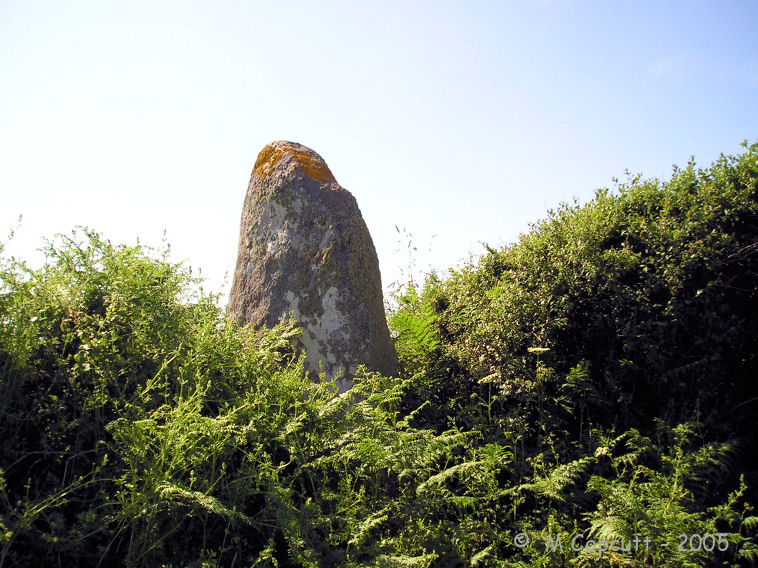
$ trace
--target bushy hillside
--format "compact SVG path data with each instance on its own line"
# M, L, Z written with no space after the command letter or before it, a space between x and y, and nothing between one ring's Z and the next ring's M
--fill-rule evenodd
M114 246L87 231L54 242L40 271L6 258L0 267L0 566L736 566L756 566L758 444L752 432L758 408L758 147L704 169L687 166L666 183L633 179L587 204L560 207L509 248L490 251L480 262L398 296L399 308L389 316L403 370L396 379L363 372L351 392L338 397L333 382L310 383L290 341L298 332L291 323L259 332L230 323L211 297L202 296L187 271L146 249Z
M443 283L431 278L420 296L413 289L402 299L403 309L393 317L400 334L400 348L411 368L434 380L427 396L439 392L441 405L472 407L466 397L475 396L494 410L499 426L514 427L505 419L514 419L525 432L536 423L537 411L550 413L553 427L567 428L571 441L585 442L592 426L649 428L652 417L671 423L695 420L725 435L748 436L758 408L758 384L755 380L758 352L758 169L755 146L738 159L725 158L703 172L692 167L676 172L670 182L631 180L613 192L602 190L585 206L565 205L537 224L513 246L487 254L479 264L455 273ZM424 338L413 332L413 325L426 325Z

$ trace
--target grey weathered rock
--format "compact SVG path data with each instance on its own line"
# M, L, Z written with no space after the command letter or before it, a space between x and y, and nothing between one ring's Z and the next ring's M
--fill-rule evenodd
M302 342L306 350L306 365L312 376L317 376L320 361L329 378L341 371L340 390L346 391L359 363L387 375L396 372L397 357L389 335L383 307L380 275L375 248L354 197L338 184L325 162L316 152L296 143L280 141L268 145L260 152L254 167L243 206L237 262L228 307L230 316L255 326L272 326L292 312L303 331Z

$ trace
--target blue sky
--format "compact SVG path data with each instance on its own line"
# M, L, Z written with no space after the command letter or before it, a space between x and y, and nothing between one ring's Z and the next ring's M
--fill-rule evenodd
M673 164L685 165L691 155L704 167L723 153L739 153L741 140L758 141L758 3L751 1L661 1L377 2L230 2L48 2L0 0L0 234L6 234L21 214L24 218L8 251L33 261L43 239L85 224L115 242L160 244L164 230L174 257L202 270L210 290L222 291L225 273L234 271L241 205L255 158L264 145L279 138L303 143L323 155L339 182L355 195L376 244L385 287L409 271L405 243L395 226L413 235L417 273L431 267L443 272L482 251L482 242L498 247L513 241L550 208L575 197L585 203L598 187L609 187L627 171L667 179Z

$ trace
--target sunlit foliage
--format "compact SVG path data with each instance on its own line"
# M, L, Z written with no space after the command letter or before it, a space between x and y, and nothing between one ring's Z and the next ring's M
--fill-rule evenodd
M754 566L758 561L756 498L758 451L754 429L758 398L758 145L700 171L692 163L664 182L633 177L584 205L563 205L509 247L490 251L477 263L399 293L389 319L402 365L398 378L360 371L354 389L341 395L327 376L315 384L306 375L293 321L269 330L254 330L229 321L213 296L205 296L187 269L168 260L166 254L139 247L116 246L83 229L48 245L46 265L35 271L11 257L0 260L0 566L662 566ZM588 545L618 543L614 549Z

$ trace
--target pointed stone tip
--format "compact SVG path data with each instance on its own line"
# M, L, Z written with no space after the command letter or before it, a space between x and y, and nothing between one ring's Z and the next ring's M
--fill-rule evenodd
M297 165L304 174L320 183L336 182L334 176L321 156L309 148L297 143L286 141L276 141L265 146L258 155L253 171L253 175L257 174L261 179L265 179L279 164L282 158L288 155Z

